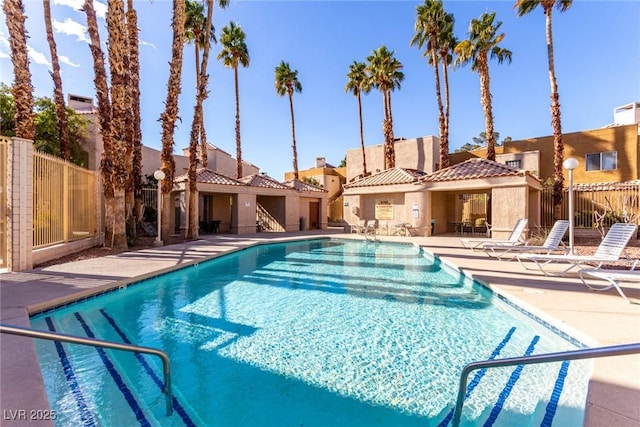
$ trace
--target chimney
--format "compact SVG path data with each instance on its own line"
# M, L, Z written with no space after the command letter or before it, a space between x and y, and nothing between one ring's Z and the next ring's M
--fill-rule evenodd
M326 166L326 158L324 157L316 157L315 163L315 167L318 168L322 168Z

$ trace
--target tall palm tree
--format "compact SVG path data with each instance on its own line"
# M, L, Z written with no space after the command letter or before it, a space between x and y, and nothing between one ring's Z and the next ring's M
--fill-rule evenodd
M109 0L106 19L108 32L108 52L111 81L111 102L112 112L111 116L112 148L112 182L114 194L113 200L114 218L113 223L112 248L122 250L128 247L126 228L127 215L125 191L128 180L128 147L126 130L127 126L127 117L129 113L128 94L128 43L124 11L124 0Z
M207 18L205 14L204 3L200 0L185 0L185 43L194 43L195 74L196 72L196 88L198 85L198 79L201 74L200 67L201 69L200 52L205 46L206 22ZM200 157L203 167L207 167L208 161L206 143L206 130L204 124L203 108L200 112L199 122L200 126L198 138L200 150ZM211 24L209 34L210 41L216 42L214 27ZM228 4L228 0L219 0L220 7L225 8Z
M276 93L281 96L288 95L290 108L292 132L293 167L294 169L294 177L297 181L299 178L295 132L295 125L293 103L293 96L294 92L302 93L302 86L297 77L299 71L291 69L289 64L283 60L275 69L275 85Z
M50 0L43 0L44 15L47 40L49 45L52 65L52 70L51 74L54 85L54 101L56 108L57 125L59 138L61 159L69 160L70 156L69 133L67 123L66 108L63 94L59 63L56 44L53 34L50 7Z
M416 9L415 34L410 43L412 46L416 45L421 49L425 46L425 51L423 55L429 58L428 62L434 68L434 72L437 104L439 113L439 128L440 144L439 163L442 168L447 167L449 163L448 152L448 142L445 129L446 123L445 113L441 93L441 88L439 70L441 45L443 42L440 37L446 24L446 14L441 0L425 0L424 5L419 5Z
M395 167L395 157L393 127L393 122L391 104L391 92L400 87L400 83L404 80L404 74L400 71L403 67L401 63L394 57L394 51L390 51L383 45L372 53L367 58L367 71L370 77L370 84L381 92L383 96L383 105L384 113L383 126L385 161L385 169L391 168Z
M562 167L564 146L563 145L561 125L561 113L560 109L558 89L555 72L552 24L552 14L554 5L561 12L567 11L572 4L573 0L517 0L514 6L517 10L518 16L521 17L531 12L539 6L541 6L545 15L546 38L548 58L548 71L551 89L551 122L553 130L554 142L554 184L553 188L554 214L555 219L560 219L564 180Z
M165 110L161 113L160 120L162 124L162 132L161 169L166 176L161 185L162 189L163 207L160 218L162 223L161 237L165 242L169 238L170 232L169 216L170 206L170 194L173 189L173 184L175 176L175 162L173 156L175 124L178 118L178 100L181 89L181 76L183 59L185 9L185 0L173 0L173 12L172 29L173 33L172 52L167 92L165 103Z
M469 28L469 39L464 40L457 44L454 51L458 56L456 60L456 65L464 65L471 62L471 70L478 72L480 78L481 94L481 103L484 109L485 121L485 132L487 136L487 159L495 161L495 143L490 86L490 78L488 60L496 58L499 64L506 60L511 63L512 52L497 45L506 37L504 33L497 34L502 24L501 20L494 24L496 12L488 13L484 12L479 19L472 19Z
M453 51L458 42L454 34L454 24L455 20L453 14L447 14L445 18L445 24L441 29L439 36L439 56L442 64L443 78L443 82L445 90L445 119L444 134L440 146L440 154L441 162L440 167L443 168L449 166L449 129L450 107L450 95L448 74L448 70L453 61Z
M131 164L132 162L130 185L133 195L133 213L134 235L137 235L138 224L142 221L143 199L142 172L142 142L140 107L140 91L139 84L140 74L139 51L139 44L137 20L137 13L133 6L133 0L127 0L127 10L126 19L128 36L129 58L129 99L131 107L131 122L128 128L130 135L127 139L131 145L132 154Z
M13 64L15 81L12 87L12 93L15 105L15 111L16 137L33 140L35 136L35 126L33 116L33 108L34 104L33 95L33 90L26 43L27 33L25 25L26 16L24 14L24 6L21 0L5 0L3 3L3 9L9 34L9 41L11 53L11 59Z
M245 68L249 66L250 60L248 49L245 40L246 35L240 26L239 27L232 20L229 25L224 27L220 39L222 49L216 58L223 61L224 66L234 70L235 100L236 115L235 120L236 154L237 164L237 178L243 177L242 164L241 145L240 122L239 94L238 77L238 66L241 65Z
M355 61L349 66L349 71L347 75L348 82L345 87L345 92L351 92L356 98L358 103L359 121L360 138L363 162L363 175L367 176L366 156L365 149L363 127L363 123L361 97L362 93L368 94L371 88L370 83L370 79L366 71L366 65L367 64Z
M100 168L103 186L103 191L105 198L105 234L109 239L113 234L113 230L114 216L112 200L114 196L113 185L112 181L113 177L113 157L111 125L111 119L112 111L106 74L104 54L102 50L98 28L96 14L92 0L84 0L83 9L87 18L87 28L90 40L90 48L93 60L94 68L94 83L98 106L98 119L103 145L103 150Z

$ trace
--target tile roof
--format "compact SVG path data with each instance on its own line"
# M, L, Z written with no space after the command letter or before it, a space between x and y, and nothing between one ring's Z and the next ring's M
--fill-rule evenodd
M376 174L368 176L345 185L344 188L354 188L371 186L390 185L413 183L418 181L420 177L425 176L424 172L413 169L407 169L397 167L388 169Z
M243 186L245 183L229 177L218 173L206 168L201 168L196 170L196 182L199 183L229 185ZM175 178L175 182L183 182L187 181L187 175L186 173Z
M322 192L328 192L325 189L312 184L308 183L304 181L294 179L284 182L285 185L298 191Z
M446 181L465 180L479 178L484 178L508 176L522 176L528 173L525 171L510 167L504 164L489 160L480 158L473 158L461 163L456 164L440 170L426 176L421 179L422 182L433 182Z
M270 188L279 189L290 189L291 187L285 185L272 178L265 174L253 174L246 177L241 178L240 181L245 184L254 187Z

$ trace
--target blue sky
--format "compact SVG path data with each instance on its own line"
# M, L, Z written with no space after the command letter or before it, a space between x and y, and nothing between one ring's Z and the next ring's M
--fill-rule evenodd
M277 95L274 88L274 69L283 59L298 71L303 91L294 95L299 169L311 168L318 156L337 166L347 150L360 147L356 97L344 92L348 67L354 60L362 61L384 43L404 66L405 79L400 90L392 94L395 136L408 138L439 134L433 71L416 47L411 47L417 1L231 1L228 9L214 11L216 34L232 20L244 28L251 59L250 67L239 70L243 158L278 180L292 168L291 132L288 100ZM576 1L566 13L554 12L555 66L560 95L563 133L600 128L613 122L613 108L640 100L640 1ZM474 1L444 1L445 9L456 17L455 33L460 40L466 38L469 21L494 10L506 36L501 46L513 52L512 64L490 62L495 128L501 136L516 139L551 135L544 15L541 8L522 18L517 17L512 1ZM172 2L164 0L135 1L140 26L142 132L144 145L160 148L161 129L158 120L164 106L171 47ZM83 0L51 0L51 4L65 95L71 93L95 98L92 62L86 39L86 16L78 10ZM214 45L209 64L210 95L204 106L208 141L235 156L233 72L215 59L221 47ZM479 77L466 66L450 73L451 106L450 143L452 151L484 131L484 117L479 99ZM31 59L30 67L36 96L51 96L53 87L49 73L49 51L45 34L41 1L25 0ZM188 145L195 96L193 45L185 47L179 122L175 137L177 152ZM374 90L363 98L365 145L382 144L382 96ZM0 81L10 84L13 80L4 14L0 13ZM103 45L107 41L104 19L106 4L96 2Z

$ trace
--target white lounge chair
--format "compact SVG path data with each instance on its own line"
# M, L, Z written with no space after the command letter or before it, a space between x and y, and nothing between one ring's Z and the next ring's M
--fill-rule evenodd
M351 225L351 233L353 233L362 234L365 229L366 229L367 225L367 220L361 219L363 220L359 220L356 224Z
M534 245L505 245L488 243L482 244L482 249L491 257L502 259L506 256L509 256L509 259L513 259L517 254L535 252L549 254L560 249L562 243L562 239L569 227L569 220L557 220L554 224L543 244L538 246Z
M539 269L546 275L553 274L563 274L576 267L590 263L597 263L596 268L600 268L604 262L614 262L619 260L626 246L631 238L636 232L638 228L636 224L624 223L615 223L609 230L593 255L586 255L564 254L559 255L551 254L521 254L516 257L524 267L528 269L523 263L523 261L529 261L534 262ZM570 266L561 272L550 272L544 268L553 263L565 263Z
M527 224L528 220L526 219L519 219L516 223L509 238L504 240L496 239L482 239L462 238L461 241L462 246L474 250L482 249L483 245L489 244L494 245L512 246L524 244L526 242L521 241L521 237Z
M592 269L583 269L579 271L580 278L586 287L592 290L599 291L603 291L614 287L626 302L633 303L624 293L620 287L619 283L636 283L640 284L640 271L634 269L638 261L637 259L631 270L603 269L598 268ZM593 278L605 280L610 284L607 285L595 285L588 283L585 279L585 275Z

